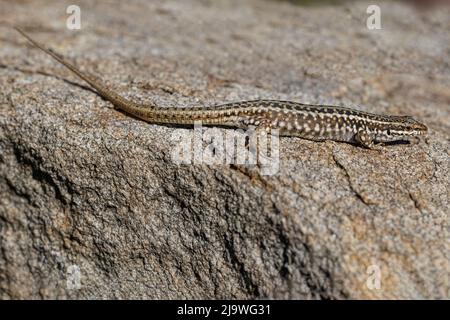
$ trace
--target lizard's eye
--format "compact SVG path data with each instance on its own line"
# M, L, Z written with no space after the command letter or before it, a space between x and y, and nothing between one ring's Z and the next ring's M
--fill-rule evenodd
M390 129L387 129L387 134L390 135L391 135L391 133Z

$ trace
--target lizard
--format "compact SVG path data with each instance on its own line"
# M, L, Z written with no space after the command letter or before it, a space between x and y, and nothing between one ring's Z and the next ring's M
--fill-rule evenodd
M316 141L330 140L349 143L370 149L379 149L387 143L405 140L413 140L427 132L427 126L410 116L382 115L339 106L305 104L291 101L273 100L255 100L227 103L214 106L186 108L170 107L160 107L153 105L142 105L125 98L104 85L98 78L82 71L63 57L36 41L18 26L14 28L32 44L49 55L91 86L102 97L113 104L117 109L149 123L168 125L192 125L198 122L208 126L232 127L245 129L251 127L269 132L274 129L278 130L280 136L291 136Z

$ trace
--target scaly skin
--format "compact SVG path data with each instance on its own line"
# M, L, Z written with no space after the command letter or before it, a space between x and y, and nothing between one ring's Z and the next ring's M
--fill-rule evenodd
M95 78L82 71L60 56L54 53L28 36L22 29L15 28L35 46L48 54L66 67L94 88L98 94L115 105L118 109L150 123L165 124L190 125L200 121L204 125L215 126L225 126L239 128L246 128L251 126L268 131L278 128L280 136L294 136L315 141L332 140L357 144L370 149L377 148L376 143L380 143L401 140L408 140L412 137L420 136L427 132L427 127L423 124L408 116L397 116L379 115L342 107L318 105L309 105L289 101L267 100L244 101L209 107L183 108L162 108L151 105L140 105L126 99L111 90Z

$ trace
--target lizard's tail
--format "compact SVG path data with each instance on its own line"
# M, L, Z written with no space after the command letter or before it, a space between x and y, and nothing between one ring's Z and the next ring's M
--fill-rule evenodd
M23 36L32 44L49 55L67 68L91 86L104 98L112 103L121 110L131 114L139 117L142 110L139 106L134 103L115 93L110 90L104 85L75 66L67 61L62 57L48 49L33 39L26 33L20 28L15 26L16 27L12 27L19 32Z

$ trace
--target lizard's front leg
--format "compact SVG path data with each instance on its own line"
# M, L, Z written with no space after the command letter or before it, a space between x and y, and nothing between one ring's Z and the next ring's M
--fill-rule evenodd
M374 150L381 150L381 146L380 145L376 145L373 140L368 133L364 130L359 130L355 135L355 141L362 146L369 149Z

